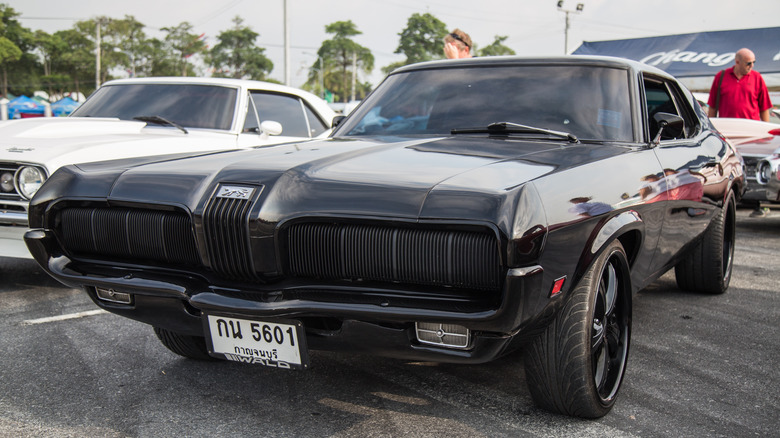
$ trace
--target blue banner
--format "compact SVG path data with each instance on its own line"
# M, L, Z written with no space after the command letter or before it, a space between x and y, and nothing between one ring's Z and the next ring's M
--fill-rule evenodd
M753 51L756 57L755 70L762 73L780 73L780 27L766 28L708 32L608 41L585 42L573 53L579 55L597 55L621 57L639 61L663 70L676 77L713 76L719 71L733 65L735 52L744 47Z

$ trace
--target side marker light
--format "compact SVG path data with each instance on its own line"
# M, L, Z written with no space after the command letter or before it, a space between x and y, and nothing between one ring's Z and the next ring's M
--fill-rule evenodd
M553 297L560 293L562 290L566 277L564 276L554 281L551 292L550 297Z

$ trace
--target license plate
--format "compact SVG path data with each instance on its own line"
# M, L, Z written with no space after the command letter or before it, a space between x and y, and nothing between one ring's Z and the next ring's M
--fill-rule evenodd
M299 321L263 321L242 319L217 315L207 315L205 323L207 327L207 341L210 353L214 356L234 361L290 369L302 369L308 367L308 359L303 326Z

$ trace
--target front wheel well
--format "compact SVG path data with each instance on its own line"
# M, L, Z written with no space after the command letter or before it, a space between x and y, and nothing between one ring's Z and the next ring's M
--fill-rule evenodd
M638 255L641 244L641 234L639 230L630 230L625 233L617 237L624 249L628 260L629 267L633 267L634 262Z

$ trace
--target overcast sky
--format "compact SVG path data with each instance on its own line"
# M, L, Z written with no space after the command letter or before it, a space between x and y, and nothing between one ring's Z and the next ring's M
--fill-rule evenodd
M477 46L490 45L496 35L507 36L505 43L519 55L559 55L564 53L565 13L557 9L557 0L433 0L287 0L291 52L290 71L292 86L299 86L306 81L306 68L316 61L316 52L322 41L329 38L324 29L330 22L352 20L362 34L354 38L376 56L374 73L360 80L377 84L382 78L381 68L404 58L394 53L398 45L398 35L406 26L408 18L415 13L431 13L451 29L458 27L469 33ZM163 37L160 28L174 26L186 21L193 25L195 34L206 33L207 43L213 46L220 32L231 27L233 18L239 15L259 36L257 41L275 65L270 77L283 82L285 78L283 0L133 0L129 1L91 0L1 0L21 14L20 21L25 27L53 32L71 28L76 21L101 16L121 18L129 14L145 25L147 36ZM564 9L575 10L579 2L584 5L582 12L569 14L569 53L583 42L711 31L780 26L780 0L564 0Z

